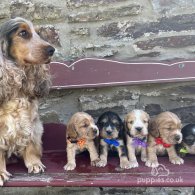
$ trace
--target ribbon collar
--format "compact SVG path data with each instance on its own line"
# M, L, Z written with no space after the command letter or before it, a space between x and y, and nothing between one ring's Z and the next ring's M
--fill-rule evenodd
M66 139L71 143L75 143L80 147L78 148L83 149L86 143L86 138L81 138L77 140L71 140L71 138Z
M134 140L133 141L132 145L135 147L142 146L140 147L146 148L147 147L146 138L145 137L142 139L136 137L132 139Z
M168 144L164 142L163 141L161 137L159 137L155 139L156 145L163 145L164 148L168 148L172 146L172 144Z
M180 153L187 154L188 152L188 151L186 147L182 147L179 151Z
M112 145L118 147L120 145L118 141L114 139L105 139L107 138L103 139L105 143L106 142L108 145Z

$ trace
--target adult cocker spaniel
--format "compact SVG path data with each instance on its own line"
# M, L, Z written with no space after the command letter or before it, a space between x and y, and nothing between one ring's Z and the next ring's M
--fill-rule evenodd
M38 115L38 98L42 97L48 93L50 84L50 77L47 66L45 64L49 63L55 50L49 43L40 38L33 27L32 23L22 18L14 18L16 19L11 19L0 26L0 186L2 186L7 179L12 175L6 171L6 160L13 154L23 158L29 173L39 173L44 171L44 166L41 161L42 151L42 142L41 140L43 131L43 127Z

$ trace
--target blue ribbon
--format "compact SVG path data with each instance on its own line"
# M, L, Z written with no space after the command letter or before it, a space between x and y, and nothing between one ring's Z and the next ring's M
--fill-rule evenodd
M146 139L144 138L145 139L133 138L133 143L131 144L135 147L140 146L146 148L147 146Z
M117 147L120 145L118 141L114 139L104 139L105 142L109 145L113 145Z

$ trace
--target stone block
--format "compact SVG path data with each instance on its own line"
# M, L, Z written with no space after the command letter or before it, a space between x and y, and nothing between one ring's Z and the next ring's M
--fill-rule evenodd
M158 20L159 21L152 22L138 23L132 24L132 22L119 23L121 22L115 23L117 22L105 24L103 25L99 28L97 30L98 35L104 37L123 38L128 37L133 38L135 39L144 36L146 33L147 35L151 33L153 34L157 34L160 32L169 32L176 31L174 32L187 31L193 30L195 29L195 25L194 21L195 19L195 15L194 13L192 14L187 14L179 15L168 17L163 17Z
M145 41L139 41L134 44L139 48L143 50L150 50L157 46L167 48L181 48L189 46L191 46L195 45L195 35L183 35L179 36L170 36L150 39Z
M141 6L136 4L130 4L132 5L123 6L115 8L111 8L99 11L95 10L82 12L78 12L78 11L73 13L71 12L68 16L68 20L70 23L83 22L89 22L102 21L109 20L113 18L138 15L141 11Z
M62 18L62 8L53 5L41 3L35 3L31 1L27 0L15 0L11 2L10 9L11 17L18 17L16 16L24 17L31 20L45 20L45 19L49 20L53 20L57 19Z
M102 5L107 5L119 2L123 2L123 1L125 2L126 0L83 0L85 1L81 0L67 0L67 3L68 7L73 8L88 7L96 7Z
M61 45L60 41L59 34L58 30L52 25L47 25L43 26L39 26L37 30L37 31L41 38L56 46L60 47Z

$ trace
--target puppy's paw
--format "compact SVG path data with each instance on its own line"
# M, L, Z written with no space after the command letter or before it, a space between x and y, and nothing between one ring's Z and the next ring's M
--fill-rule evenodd
M35 163L30 165L28 165L27 169L28 167L28 173L32 173L36 174L44 172L44 171L46 167L40 162Z
M3 186L4 185L4 181L5 183L8 179L9 181L9 178L12 176L9 172L5 171L0 171L0 186Z
M68 170L66 171L70 170L74 170L76 168L76 164L74 163L68 163L64 166L64 170Z
M181 158L177 156L178 157L174 157L170 158L170 161L171 163L181 165L179 164L184 164L184 160Z
M158 161L154 160L146 160L145 166L146 164L146 166L154 168L159 166L159 165Z
M100 160L99 157L98 159L91 161L91 166L97 166L97 165Z
M147 157L145 156L141 156L141 160L142 162L146 162L147 161Z
M131 160L130 162L129 160L130 168L135 168L139 166L138 162L136 161L138 160Z
M95 165L98 167L105 167L107 165L107 161L103 160L101 160Z
M120 167L123 169L130 169L131 168L130 165L129 161L123 161L120 163Z

